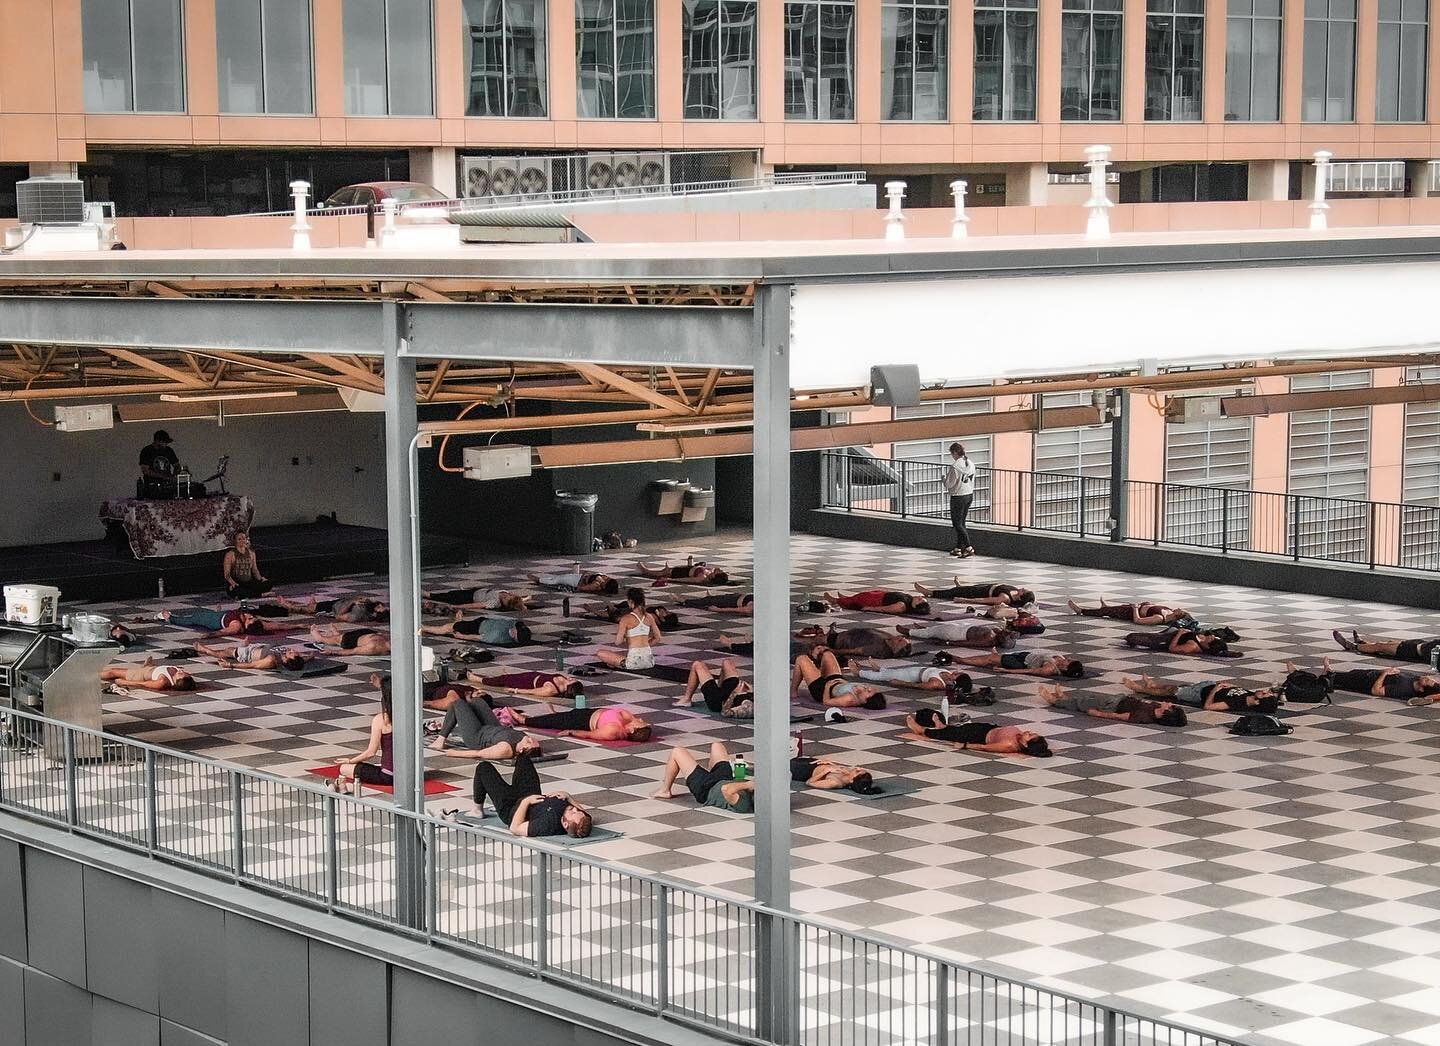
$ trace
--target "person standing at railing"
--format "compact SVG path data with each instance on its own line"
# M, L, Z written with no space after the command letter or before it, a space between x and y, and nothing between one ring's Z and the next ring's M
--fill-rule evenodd
M950 497L950 512L952 524L956 533L956 546L949 552L952 556L967 558L976 554L970 540L967 527L968 514L973 503L976 468L966 454L962 445L956 441L949 446L951 461L946 468L943 480L945 488Z

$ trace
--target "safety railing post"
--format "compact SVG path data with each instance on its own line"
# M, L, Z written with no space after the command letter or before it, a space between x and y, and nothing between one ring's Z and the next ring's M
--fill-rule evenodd
M933 1030L932 1041L936 1046L951 1046L950 1027L950 970L945 962L937 962L935 970L934 1005L935 1026Z
M656 995L657 1013L664 1013L670 1006L670 937L669 914L670 890L666 884L662 883L657 885L658 903L656 926L656 946L654 952L657 964Z
M159 845L157 767L156 752L148 747L144 752L144 795L146 838L146 848L152 855Z
M1291 516L1290 535L1292 556L1294 561L1298 562L1300 558L1301 547L1300 542L1300 500L1298 495L1288 495Z
M326 883L326 902L328 910L333 911L338 903L339 879L338 818L338 799L335 795L325 796L324 816L325 846L324 856Z
M908 514L908 461L902 460L894 463L899 465L899 485L898 498L901 518L906 518Z
M1368 551L1369 569L1374 571L1376 562L1376 512L1377 504L1372 501L1368 503L1368 511L1367 546Z
M237 879L243 876L245 871L244 850L244 826L243 803L244 792L243 779L238 771L231 770L229 774L229 788L232 811L232 872Z
M1119 1046L1117 1014L1113 1010L1105 1009L1103 1017L1103 1046Z
M1027 508L1033 516L1034 506L1034 486L1032 473L1019 472L1015 473L1016 477L1017 498L1016 507L1017 532L1022 532L1026 529L1025 522ZM1026 485L1028 479L1030 488L1029 497L1026 496Z
M74 731L67 727L62 727L63 737L66 814L66 823L73 827L79 823L78 808L78 785Z
M1220 537L1222 554L1228 553L1229 543L1228 539L1230 516L1230 488L1222 488L1221 536Z
M1076 499L1077 505L1077 531L1080 537L1086 536L1085 506L1085 476L1078 476L1076 485L1077 493Z
M844 504L847 512L853 512L853 485L852 481L853 471L853 456L846 452L842 459L844 463L843 471L844 493Z
M436 845L438 832L435 821L425 821L424 826L424 850L423 859L425 867L425 931L428 939L433 940L437 928L439 905L438 859Z
M1152 529L1152 545L1158 546L1161 540L1163 504L1168 494L1168 486L1161 484L1155 484L1153 488Z
M535 915L535 966L541 971L547 970L549 963L549 896L548 892L550 855L542 851L533 854L534 868L532 883L532 892Z

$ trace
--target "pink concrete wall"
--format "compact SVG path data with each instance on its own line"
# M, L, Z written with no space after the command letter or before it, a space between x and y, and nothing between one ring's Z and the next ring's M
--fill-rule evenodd
M1040 0L1038 122L1024 124L977 124L970 121L974 42L971 0L952 2L950 122L941 123L884 122L880 111L881 41L879 0L857 3L856 77L857 121L837 123L786 121L783 114L783 1L760 0L759 80L761 120L750 122L684 121L682 107L680 17L676 0L657 2L657 120L595 121L575 118L574 0L549 0L549 117L544 119L466 119L460 0L435 0L435 115L424 119L349 117L344 112L341 0L312 0L316 113L308 117L231 117L218 114L214 7L222 0L186 0L187 113L172 116L85 115L81 87L80 0L0 0L0 161L80 160L89 145L174 145L458 146L474 148L733 147L764 148L766 162L877 165L1078 162L1086 145L1108 142L1120 161L1198 161L1301 158L1324 146L1347 158L1428 158L1440 155L1439 19L1432 19L1430 123L1415 125L1374 125L1376 0L1361 0L1357 63L1357 123L1316 125L1300 123L1302 4L1286 4L1284 29L1283 120L1269 125L1223 121L1224 2L1207 0L1205 122L1173 124L1143 122L1144 0L1126 0L1123 122L1111 124L1069 124L1059 121L1060 0Z

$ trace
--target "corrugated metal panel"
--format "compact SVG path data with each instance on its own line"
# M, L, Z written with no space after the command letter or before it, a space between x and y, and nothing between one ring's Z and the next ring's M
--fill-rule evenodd
M1253 426L1250 418L1227 418L1214 421L1166 425L1165 476L1167 483L1201 487L1221 487L1241 490L1248 489L1252 480ZM1167 540L1207 545L1220 544L1224 532L1227 547L1244 548L1248 542L1249 520L1249 498L1199 492L1171 491L1165 501L1165 536Z
M1290 421L1288 485L1291 493L1319 498L1358 499L1354 502L1303 502L1300 526L1290 528L1298 532L1301 555L1361 561L1366 557L1368 545L1368 515L1364 501L1367 497L1370 450L1370 409L1368 405L1295 412ZM1366 372L1297 376L1290 381L1292 393L1370 387L1371 375Z
M1402 512L1401 565L1413 568L1433 570L1440 569L1440 402L1406 404L1403 453L1402 498L1407 507ZM1440 384L1440 367L1407 368L1406 384Z

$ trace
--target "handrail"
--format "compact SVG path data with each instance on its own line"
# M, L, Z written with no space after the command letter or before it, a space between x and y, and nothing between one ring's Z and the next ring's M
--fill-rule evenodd
M1021 530L1031 529L1155 545L1174 545L1234 553L1349 564L1373 569L1440 572L1440 506L1346 498L1243 488L1127 479L1116 489L1111 477L979 467L969 523ZM948 519L950 505L941 483L945 465L917 459L861 457L841 451L825 451L823 507L919 518ZM890 477L867 483L862 473ZM1110 504L1119 492L1119 505Z
M152 857L434 943L629 1005L639 1003L664 1018L764 1043L797 1045L802 1008L811 1025L869 1020L911 1042L953 1043L957 1029L984 1027L998 1018L997 999L1025 1014L1023 1031L1007 1024L1007 1042L1020 1046L1050 1044L1056 1021L1090 1028L1094 1041L1161 1046L1240 1046L1236 1040L999 975L826 920L773 910L757 902L618 866L492 828L462 825L239 766L105 733L13 707L0 712L0 809ZM423 841L421 925L407 925L386 909L389 890L399 911L400 846L386 853L385 843L403 829ZM193 837L218 843L214 852L180 851L161 829L160 815L193 800L202 821L218 821L224 831ZM291 852L323 857L322 873L293 856L282 869L249 863L249 835L279 824ZM496 904L442 911L442 899L491 883L488 866L526 864ZM376 897L350 900L338 886L350 852L365 868L388 860L392 876ZM590 953L569 951L572 934L616 954L609 978L583 970ZM847 1008L835 1013L825 1009L837 981L854 990ZM171 775L190 783L203 770L201 796L164 787ZM564 899L578 877L588 885L584 907ZM752 1022L737 1019L739 991L751 993ZM608 904L628 905L626 921L593 914ZM519 905L519 928L485 923L511 915ZM714 937L718 927L734 942L716 955ZM321 849L306 851L307 827L317 836ZM318 875L325 886L295 885ZM268 822L263 815L278 809L287 815ZM468 855L475 865L445 864ZM346 843L337 827L350 821ZM590 890L608 891L597 903Z

